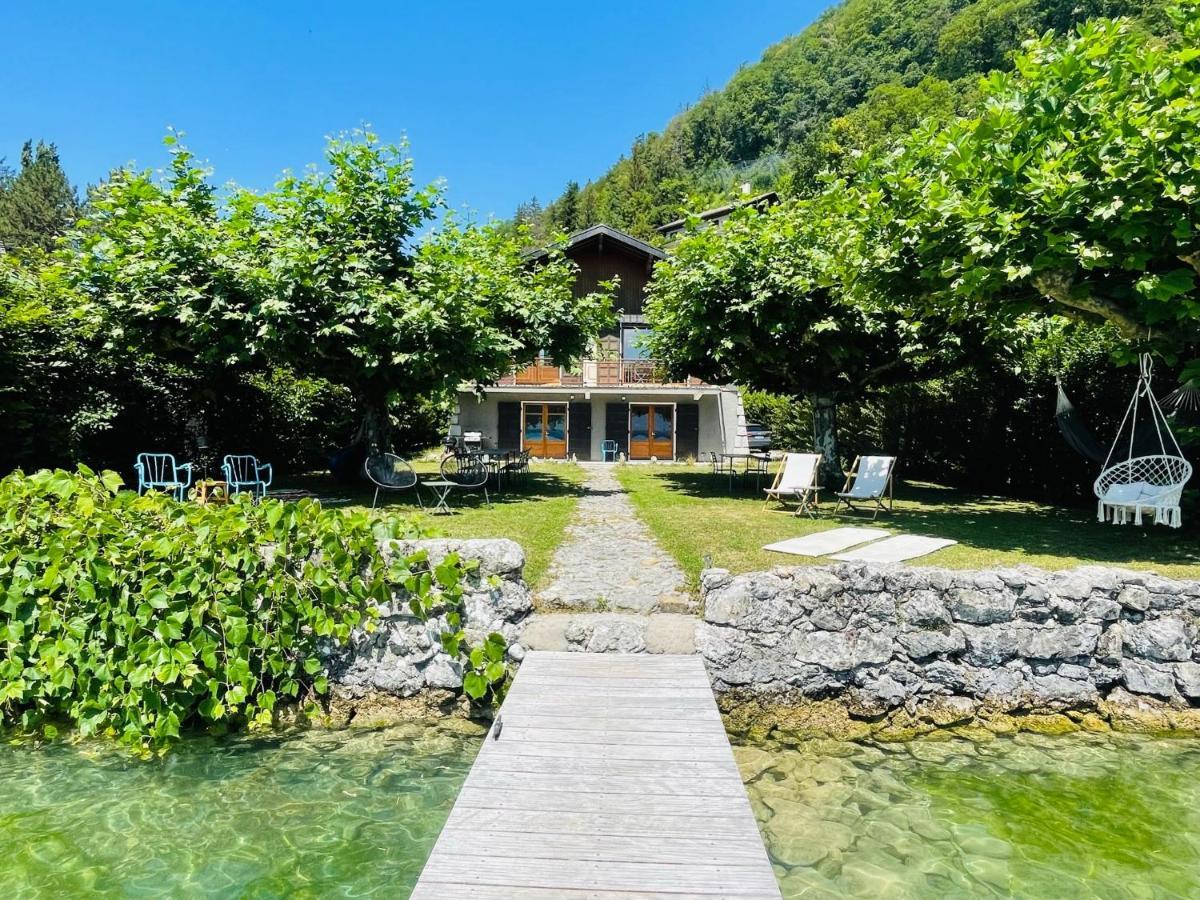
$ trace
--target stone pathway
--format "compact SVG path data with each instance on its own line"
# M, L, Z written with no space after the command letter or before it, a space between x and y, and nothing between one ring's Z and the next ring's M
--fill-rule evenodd
M567 527L567 540L557 549L549 570L549 585L535 596L535 604L541 608L648 614L656 612L680 613L694 610L694 604L685 591L685 574L676 562L662 549L636 513L611 464L582 463L587 475L583 495L571 523Z
M537 613L530 617L519 639L526 650L575 651L597 653L641 653L690 654L695 652L695 635L698 619L695 615L659 612L646 615L613 613Z

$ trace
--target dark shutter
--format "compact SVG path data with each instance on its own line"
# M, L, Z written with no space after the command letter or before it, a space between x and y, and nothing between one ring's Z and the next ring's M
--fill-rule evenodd
M676 459L696 458L699 451L699 405L694 403L682 404L676 405Z
M568 446L569 454L574 454L577 459L586 461L590 459L592 431L591 404L586 402L570 402L569 407L569 434Z
M521 448L521 404L517 402L498 402L497 407L498 412L497 443L497 448L514 450Z
M628 404L619 402L608 402L605 408L605 439L616 441L620 453L628 454Z

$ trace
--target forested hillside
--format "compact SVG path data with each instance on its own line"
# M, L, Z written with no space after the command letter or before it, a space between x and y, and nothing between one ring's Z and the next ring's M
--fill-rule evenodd
M723 89L709 94L672 120L661 133L644 134L602 177L581 187L573 181L549 207L524 204L517 215L537 226L570 230L600 221L652 239L656 227L682 214L724 200L743 183L800 195L808 192L821 170L838 167L848 155L908 132L924 118L950 118L970 106L981 73L1008 67L1010 55L1026 37L1052 30L1061 32L1092 16L1131 15L1156 28L1163 0L847 0L825 12L810 28L769 48L758 63L742 68Z

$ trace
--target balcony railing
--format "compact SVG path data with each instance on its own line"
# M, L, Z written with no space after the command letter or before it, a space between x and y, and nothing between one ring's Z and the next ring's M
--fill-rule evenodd
M588 387L649 385L656 386L700 386L704 384L698 379L689 377L681 381L669 379L661 361L649 359L625 359L581 360L575 372L568 372L548 359L542 358L523 368L515 368L511 374L500 379L500 386L584 386Z

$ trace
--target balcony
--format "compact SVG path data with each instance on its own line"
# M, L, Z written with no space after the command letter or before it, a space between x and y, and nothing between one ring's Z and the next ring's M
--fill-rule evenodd
M497 382L501 386L562 386L566 387L655 386L691 387L705 385L698 379L689 377L681 381L668 379L660 361L648 359L582 359L574 372L568 372L548 359L542 358L527 366L514 369L511 374L503 377Z

